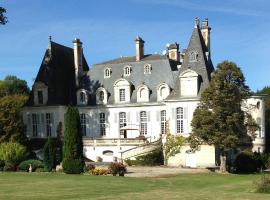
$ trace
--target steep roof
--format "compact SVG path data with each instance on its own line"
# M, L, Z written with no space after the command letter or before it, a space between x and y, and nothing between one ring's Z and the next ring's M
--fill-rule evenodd
M76 105L76 94L75 77L74 60L74 56L73 49L50 41L49 46L45 53L40 67L35 82L43 82L48 88L48 100L47 105ZM83 70L88 72L89 68L87 63L83 55ZM29 100L28 105L33 105L33 94L31 94Z

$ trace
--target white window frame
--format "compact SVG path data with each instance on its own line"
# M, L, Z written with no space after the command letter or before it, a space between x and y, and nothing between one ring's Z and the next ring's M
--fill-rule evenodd
M183 134L184 132L184 108L182 107L177 107L176 110L176 132L179 134Z
M111 68L105 68L104 71L104 78L110 78L111 76L112 71Z
M170 88L166 83L162 83L158 85L157 90L157 101L162 101L168 97L170 93ZM165 96L162 95L161 92L163 88L166 90L167 90L167 95Z
M106 136L106 116L104 112L100 112L102 113L99 113L99 122L100 128L99 126L100 130L100 136Z
M52 136L52 118L51 113L45 113L46 127L46 133L47 137Z
M121 102L125 102L126 100L126 92L124 88L120 88L119 91L119 101Z
M144 74L151 74L152 68L151 64L145 64L144 67Z
M80 120L81 130L81 134L84 138L86 135L87 129L86 124L86 120L87 122L86 117L87 117L85 113L81 113L80 116Z
M127 124L127 116L126 112L120 112L119 115L119 125L120 135L124 135L125 131L124 130L120 130L121 128L126 126Z
M108 95L106 90L104 89L106 88L101 87L97 89L96 94L96 103L99 104L107 104L107 102L108 96L107 98ZM103 99L99 98L101 97L101 93L103 92L104 98Z
M124 74L123 72L124 76L130 76L131 74L131 66L126 66L123 68Z
M161 134L166 134L166 110L162 110L161 112L160 110L160 118L161 130Z
M121 78L117 80L116 80L114 84L114 99L115 103L128 103L130 102L131 90L131 83L125 79ZM125 90L121 90L121 102L120 99L120 89L124 89ZM123 91L124 91L126 92L123 93ZM124 97L123 96L124 93Z
M87 105L88 103L88 94L89 92L87 90L83 89L79 89L77 92L77 105Z
M137 102L149 102L150 92L149 88L145 85L143 84L141 85L139 85L137 91ZM141 92L143 91L141 90L146 90L146 96L142 96Z
M140 134L143 135L147 135L148 119L147 112L145 111L141 111L140 114Z

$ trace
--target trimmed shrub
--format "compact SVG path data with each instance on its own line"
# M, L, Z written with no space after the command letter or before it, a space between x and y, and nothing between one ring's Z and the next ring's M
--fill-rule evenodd
M239 153L236 157L233 163L234 168L237 174L238 173L251 173L255 172L260 168L260 164L259 157L252 152L248 151L244 151L240 153Z
M10 142L6 142L8 143L2 143L0 146L0 160L3 160L5 163L6 168L10 168L14 170L16 170L16 165L18 165L27 155L26 151L26 147L18 143Z
M127 172L127 168L126 167L123 163L117 162L112 162L109 166L108 168L111 174L115 175L114 176L119 173L120 176L120 174L123 175Z
M44 163L43 165L42 161L38 160L28 160L21 162L19 165L19 170L21 170L27 172L28 172L30 163L32 166L32 170L33 172L36 171L37 168L42 168L44 167Z
M64 160L63 163L63 171L68 174L78 174L82 173L84 168L84 164L82 160L80 159L72 159L70 160Z
M43 159L44 165L44 170L49 172L52 171L52 170L55 166L55 152L52 141L50 137L48 137L46 144L44 146L44 161Z
M44 168L36 168L35 172L45 172Z
M269 175L265 176L267 175L262 175L261 179L259 181L255 182L256 190L256 192L263 193L270 193L270 177Z
M90 174L95 175L105 175L110 174L110 170L108 169L100 168L96 168L91 170L90 169Z
M80 124L80 118L78 109L73 107L68 107L67 111L65 115L65 129L64 134L63 157L63 171L66 173L73 173L77 174L82 173L84 168L83 149L82 137L81 133Z

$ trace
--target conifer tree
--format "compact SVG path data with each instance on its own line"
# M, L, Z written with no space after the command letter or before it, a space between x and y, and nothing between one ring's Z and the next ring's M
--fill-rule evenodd
M44 167L45 171L49 171L48 172L52 171L52 170L55 166L55 151L53 145L52 139L49 137L48 137L47 141L44 146Z

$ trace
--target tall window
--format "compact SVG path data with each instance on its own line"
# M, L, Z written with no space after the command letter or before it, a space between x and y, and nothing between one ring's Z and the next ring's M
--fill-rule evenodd
M140 134L142 135L146 135L147 133L147 115L146 111L141 111L140 114Z
M258 137L261 138L262 137L261 124L261 119L259 116L257 119L256 117L256 122L259 126L258 133Z
M43 104L43 92L42 91L38 91L37 95L38 93L38 104Z
M160 117L161 120L161 134L166 134L166 112L167 111L163 110L160 112L161 118Z
M99 99L102 103L104 100L104 92L102 91L100 91L99 95Z
M126 113L124 112L120 112L119 115L119 128L125 127L127 124L126 125L127 122L126 117ZM126 131L124 130L120 130L120 134L125 136L123 137L126 138Z
M126 101L125 100L125 89L120 89L119 92L119 98L120 102Z
M104 76L105 78L109 78L111 75L111 69L110 68L106 68L104 72Z
M106 128L105 117L105 113L100 113L99 118L100 116L99 122L100 120L100 134L101 136L105 136L106 134Z
M176 121L177 119L176 123L177 129L177 133L182 133L184 132L183 121L183 113L184 115L183 110L183 109L184 108L180 107L176 109Z
M81 132L82 136L86 136L86 116L83 112L81 115L80 113L80 120L81 128Z
M124 66L124 76L130 76L131 71L131 67L130 66L126 66L125 68Z
M148 64L144 66L144 74L151 74L151 65Z
M46 132L47 136L52 136L52 123L51 114L50 113L46 113Z
M33 113L32 116L32 122L33 136L38 136L38 128L39 124L38 117L36 113Z
M82 103L86 101L85 94L84 92L80 92L80 102L82 102Z

